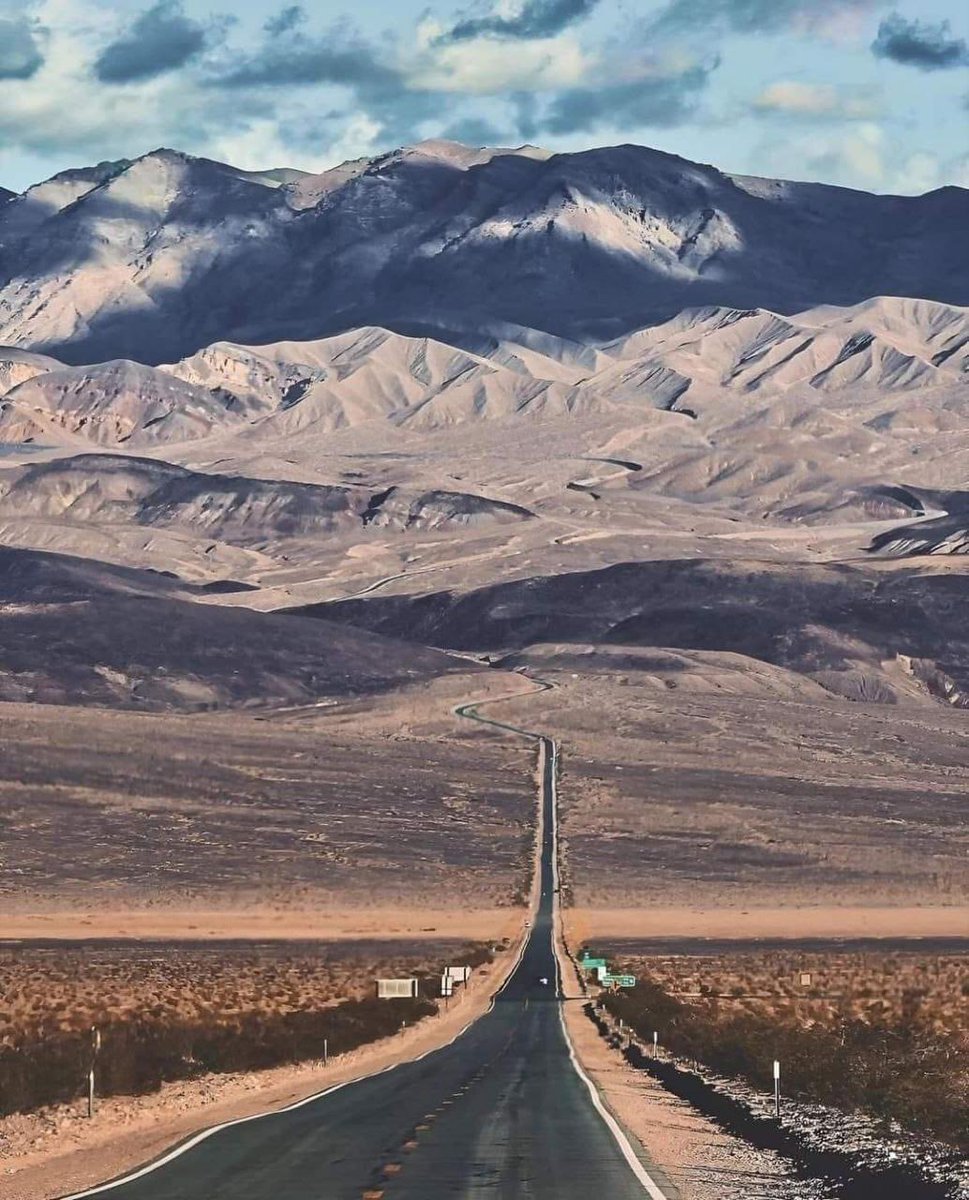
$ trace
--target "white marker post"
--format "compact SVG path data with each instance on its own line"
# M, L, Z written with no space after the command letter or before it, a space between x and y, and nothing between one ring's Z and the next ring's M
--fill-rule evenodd
M323 1042L323 1062L324 1068L328 1063L328 1039L324 1037Z
M658 1031L653 1031L653 1057L656 1058L658 1057Z
M101 1046L101 1037L100 1030L96 1027L92 1027L91 1031L92 1037L92 1057L88 1080L88 1119L93 1118L94 1114L95 1092L95 1069Z
M777 1120L780 1116L780 1062L774 1059L773 1066L774 1092L774 1115Z

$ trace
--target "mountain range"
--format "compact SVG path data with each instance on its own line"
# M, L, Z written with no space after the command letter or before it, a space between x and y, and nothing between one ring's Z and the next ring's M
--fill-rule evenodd
M878 196L821 185L745 178L634 145L555 155L533 148L486 150L435 141L314 174L284 169L256 173L170 151L67 171L16 196L0 192L0 570L0 689L6 698L84 699L143 708L314 702L451 671L452 659L413 657L411 642L493 653L544 654L539 642L628 645L642 664L644 646L749 656L851 700L969 702L969 651L956 634L952 604L962 593L957 557L969 551L969 192L951 187L919 197ZM929 583L906 565L917 557L952 570L951 581ZM262 647L250 673L235 681L232 662L255 639ZM72 593L81 562L100 572L92 595ZM192 637L208 641L212 656L193 672ZM46 598L23 584L39 575L60 581ZM63 625L62 654L48 671L48 649ZM288 609L339 624L267 616ZM129 652L112 641L117 626L129 628Z
M315 174L287 171L249 172L168 150L62 173L0 204L0 343L47 353L73 364L121 358L152 364L183 358L216 341L255 343L313 339L362 326L378 326L453 341L499 332L508 323L572 339L604 341L670 317L686 307L766 308L787 315L823 304L851 305L885 293L969 304L969 192L950 186L920 197L879 196L828 186L736 176L644 147L622 146L555 155L537 149L479 150L437 140Z
M127 360L71 367L44 356L0 349L0 439L139 448L194 441L229 431L255 428L260 438L300 436L382 421L407 429L434 429L468 420L654 408L692 416L722 404L724 395L781 396L804 393L886 399L898 393L961 395L969 376L969 310L933 302L884 297L845 309L827 306L789 317L764 309L690 308L667 321L604 343L584 344L506 325L504 339L481 339L476 350L369 326L314 341L249 346L218 342L174 364L153 367ZM882 432L890 428L897 413L874 418Z

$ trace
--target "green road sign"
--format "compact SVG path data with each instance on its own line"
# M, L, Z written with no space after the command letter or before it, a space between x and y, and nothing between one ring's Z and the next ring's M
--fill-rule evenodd
M579 960L579 967L586 971L601 971L607 969L607 964L605 959L601 958L593 958L589 957Z
M617 987L634 987L636 984L636 977L631 975L622 975L614 976L606 972L599 972L598 977L599 984L604 987L616 986Z

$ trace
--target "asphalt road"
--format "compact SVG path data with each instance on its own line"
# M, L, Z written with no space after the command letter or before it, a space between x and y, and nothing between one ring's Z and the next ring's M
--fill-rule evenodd
M223 1127L141 1173L80 1195L108 1195L113 1200L291 1200L434 1200L445 1197L496 1197L502 1200L565 1200L665 1198L628 1146L608 1125L572 1060L561 1017L559 972L552 944L556 895L553 744L545 739L539 906L519 963L490 1010L448 1046L373 1077L338 1088L283 1111Z

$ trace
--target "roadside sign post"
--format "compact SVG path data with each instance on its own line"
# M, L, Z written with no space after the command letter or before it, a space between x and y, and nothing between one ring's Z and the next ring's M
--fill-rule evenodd
M97 1061L101 1047L101 1033L97 1027L92 1027L91 1031L92 1039L92 1052L91 1065L88 1076L88 1119L93 1118L95 1105L95 1074Z
M774 1092L774 1112L775 1118L779 1119L780 1115L780 1062L774 1059L773 1066Z

